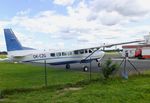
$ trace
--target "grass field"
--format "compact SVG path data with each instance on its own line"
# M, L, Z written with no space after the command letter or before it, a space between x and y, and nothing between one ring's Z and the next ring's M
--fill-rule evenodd
M6 58L7 58L7 55L0 55L0 57L1 59Z
M100 75L98 74L92 74L92 80L90 83L88 73L66 70L62 70L58 69L48 68L48 88L44 87L44 68L25 64L0 63L0 89L2 92L3 99L0 99L0 103L149 103L150 99L150 73L149 71L139 76L134 75L130 76L128 80L120 79L122 78L117 77L107 80L102 79Z

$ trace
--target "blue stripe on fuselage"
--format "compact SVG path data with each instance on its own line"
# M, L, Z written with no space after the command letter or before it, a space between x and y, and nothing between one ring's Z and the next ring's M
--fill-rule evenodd
M61 62L51 63L48 64L52 65L60 65L67 64L80 63L88 63L93 60L85 60L81 62L81 60L77 60L79 61L67 61Z
M70 61L63 61L63 62L53 62L53 63L47 63L51 65L63 65L63 64L73 64L73 63L87 63L93 60L96 60L97 58L94 58L94 59L85 60L81 62L81 60L70 60ZM54 58L45 58L45 59L28 60L28 61L23 61L23 62L34 62L34 61L41 61L42 60L44 61L44 60L48 60L48 59L54 59ZM57 59L55 58L55 59ZM43 63L45 63L43 62Z

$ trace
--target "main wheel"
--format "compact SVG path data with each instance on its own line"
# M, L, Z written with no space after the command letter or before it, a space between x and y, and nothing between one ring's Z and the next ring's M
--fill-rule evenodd
M70 64L66 64L66 69L70 69Z
M89 68L86 66L84 66L83 69L84 72L87 72Z
M99 67L101 67L101 63L99 61L98 66Z

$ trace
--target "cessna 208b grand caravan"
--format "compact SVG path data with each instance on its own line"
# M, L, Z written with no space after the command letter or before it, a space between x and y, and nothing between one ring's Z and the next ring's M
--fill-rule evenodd
M52 65L66 65L67 70L68 69L70 68L70 64L75 63L85 63L89 62L93 60L96 60L99 64L99 62L103 57L105 53L104 51L100 50L100 48L109 47L117 45L127 44L129 43L142 42L140 41L136 41L121 43L107 45L103 45L98 47L87 48L83 49L68 51L41 51L33 49L34 48L23 47L17 38L14 33L11 29L4 29L4 32L6 44L8 55L8 60L14 62L28 62L43 63L47 62L45 63ZM87 71L89 67L85 66L83 68L84 71Z

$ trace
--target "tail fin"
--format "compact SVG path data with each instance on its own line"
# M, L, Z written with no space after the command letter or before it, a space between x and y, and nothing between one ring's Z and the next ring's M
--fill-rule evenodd
M12 30L13 29L4 29L5 41L6 41L7 51L11 51L20 50L28 50L33 48L31 48L23 47L17 38Z

